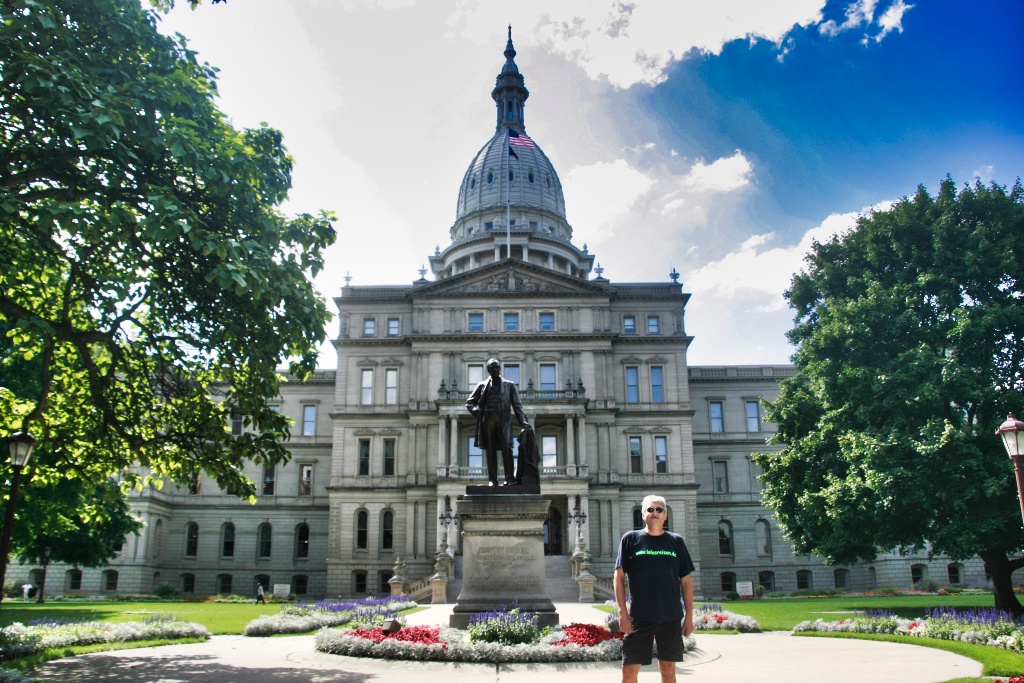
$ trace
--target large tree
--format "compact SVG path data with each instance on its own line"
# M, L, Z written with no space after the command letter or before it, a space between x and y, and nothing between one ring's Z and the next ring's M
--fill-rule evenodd
M313 370L329 313L309 280L322 266L322 252L336 237L326 214L285 217L278 208L290 189L292 162L276 129L235 130L216 106L215 70L199 61L181 36L162 36L156 29L157 15L132 0L5 0L0 8L0 321L8 330L13 360L36 360L39 389L29 397L27 413L6 409L0 417L0 433L30 429L53 458L53 467L35 467L34 478L57 479L70 473L97 482L117 471L132 484L136 463L155 476L186 482L203 470L224 487L244 495L254 495L254 486L241 472L246 460L271 463L285 459L286 420L266 404L279 390L278 366L287 360L299 377ZM234 413L250 428L234 435L226 425Z
M887 209L861 217L853 230L814 247L786 295L795 312L795 326L788 335L795 346L796 376L783 382L778 400L768 407L767 417L778 425L779 452L757 454L754 459L763 471L764 501L774 512L797 553L816 553L833 564L873 559L880 551L925 549L961 560L980 554L992 573L997 607L1022 612L1010 585L1011 572L1024 564L1018 553L1024 541L1011 463L994 432L1010 410L1020 413L1024 383L1024 214L1024 190L1018 181L1009 192L995 184L958 187L947 177L934 198L923 188Z

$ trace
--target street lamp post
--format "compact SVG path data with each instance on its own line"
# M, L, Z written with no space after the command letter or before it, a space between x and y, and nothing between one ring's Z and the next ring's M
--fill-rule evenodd
M582 550L582 527L586 522L587 516L585 512L582 512L577 504L570 515L569 520L576 525L576 536L575 543L577 550Z
M1024 470L1022 470L1022 460L1024 460L1024 422L1018 420L1013 413L1009 413L1007 419L997 430L996 434L1001 437L1008 455L1014 462L1019 501L1021 506L1022 520L1024 522Z
M0 534L0 601L2 601L2 588L5 582L7 565L10 547L16 501L20 480L21 470L26 466L36 441L29 433L20 430L9 436L7 440L12 471L8 503L7 503L2 534Z
M447 508L443 513L439 514L438 518L443 530L443 536L449 547L453 547L455 545L448 530L450 525L454 528L457 528L459 520L458 513L451 510L451 508Z

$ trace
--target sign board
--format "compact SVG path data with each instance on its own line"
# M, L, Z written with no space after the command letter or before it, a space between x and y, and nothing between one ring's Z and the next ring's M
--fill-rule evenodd
M741 597L753 595L753 583L749 581L743 582L737 582L736 587L737 592Z
M287 598L290 593L290 584L273 584L273 596Z

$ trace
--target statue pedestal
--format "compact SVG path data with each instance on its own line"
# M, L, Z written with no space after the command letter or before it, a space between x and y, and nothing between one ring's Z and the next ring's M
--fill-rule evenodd
M536 494L503 494L499 495L469 495L459 500L458 509L463 541L463 573L462 590L453 609L450 626L456 628L467 628L470 617L477 613L497 610L503 605L511 609L514 603L523 611L537 612L541 626L558 625L558 616L547 592L543 541L549 501Z

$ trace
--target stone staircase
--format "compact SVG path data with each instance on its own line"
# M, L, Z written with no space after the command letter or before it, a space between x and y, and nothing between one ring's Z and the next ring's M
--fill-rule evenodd
M579 586L572 576L572 570L568 556L545 556L546 581L549 598L554 602L579 602ZM455 575L447 585L446 596L449 603L455 603L462 589L463 573L463 557L459 554L455 559ZM425 579L410 586L409 595L417 600L429 602L430 589L429 582Z

